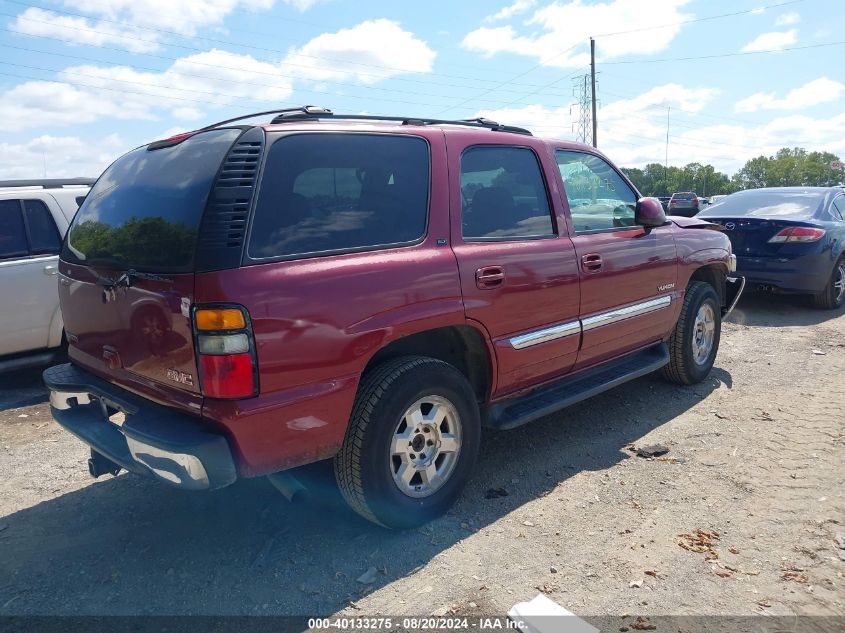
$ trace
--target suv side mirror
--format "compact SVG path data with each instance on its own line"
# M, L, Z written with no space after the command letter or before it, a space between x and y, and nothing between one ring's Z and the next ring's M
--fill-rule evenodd
M635 209L635 224L649 229L665 225L667 221L667 217L659 200L652 197L643 197L638 200Z

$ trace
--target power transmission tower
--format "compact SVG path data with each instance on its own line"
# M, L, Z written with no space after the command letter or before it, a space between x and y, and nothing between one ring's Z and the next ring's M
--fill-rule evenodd
M597 105L596 82L595 48L595 41L591 36L590 40L591 58L591 85L592 129L592 146L597 148Z
M576 101L574 105L577 110L577 118L573 124L576 140L582 143L592 145L593 143L592 107L593 97L591 78L590 74L586 74L573 79L573 95Z

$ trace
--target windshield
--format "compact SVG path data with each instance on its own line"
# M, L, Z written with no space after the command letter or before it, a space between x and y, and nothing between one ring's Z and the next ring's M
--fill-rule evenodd
M824 194L818 193L762 190L739 192L720 200L705 211L699 214L699 217L739 216L763 217L800 217L804 218L813 216L818 209L824 198Z
M212 183L227 151L241 131L230 127L197 134L174 146L151 150L144 146L130 152L118 159L105 171L84 200L71 226L62 254L63 259L72 263L168 272L187 272L192 269L197 233Z

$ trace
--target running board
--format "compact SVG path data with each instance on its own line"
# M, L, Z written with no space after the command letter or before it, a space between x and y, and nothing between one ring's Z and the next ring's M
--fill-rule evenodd
M586 370L534 391L527 395L503 401L492 405L488 412L487 426L501 430L510 429L538 419L629 381L653 372L668 364L670 358L668 348L665 342L626 356L618 360Z

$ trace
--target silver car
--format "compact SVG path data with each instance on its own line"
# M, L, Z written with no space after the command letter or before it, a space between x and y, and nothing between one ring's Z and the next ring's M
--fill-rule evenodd
M57 286L58 256L62 240L79 205L93 183L90 179L0 181L0 372L48 363L62 346L63 325L59 306Z

